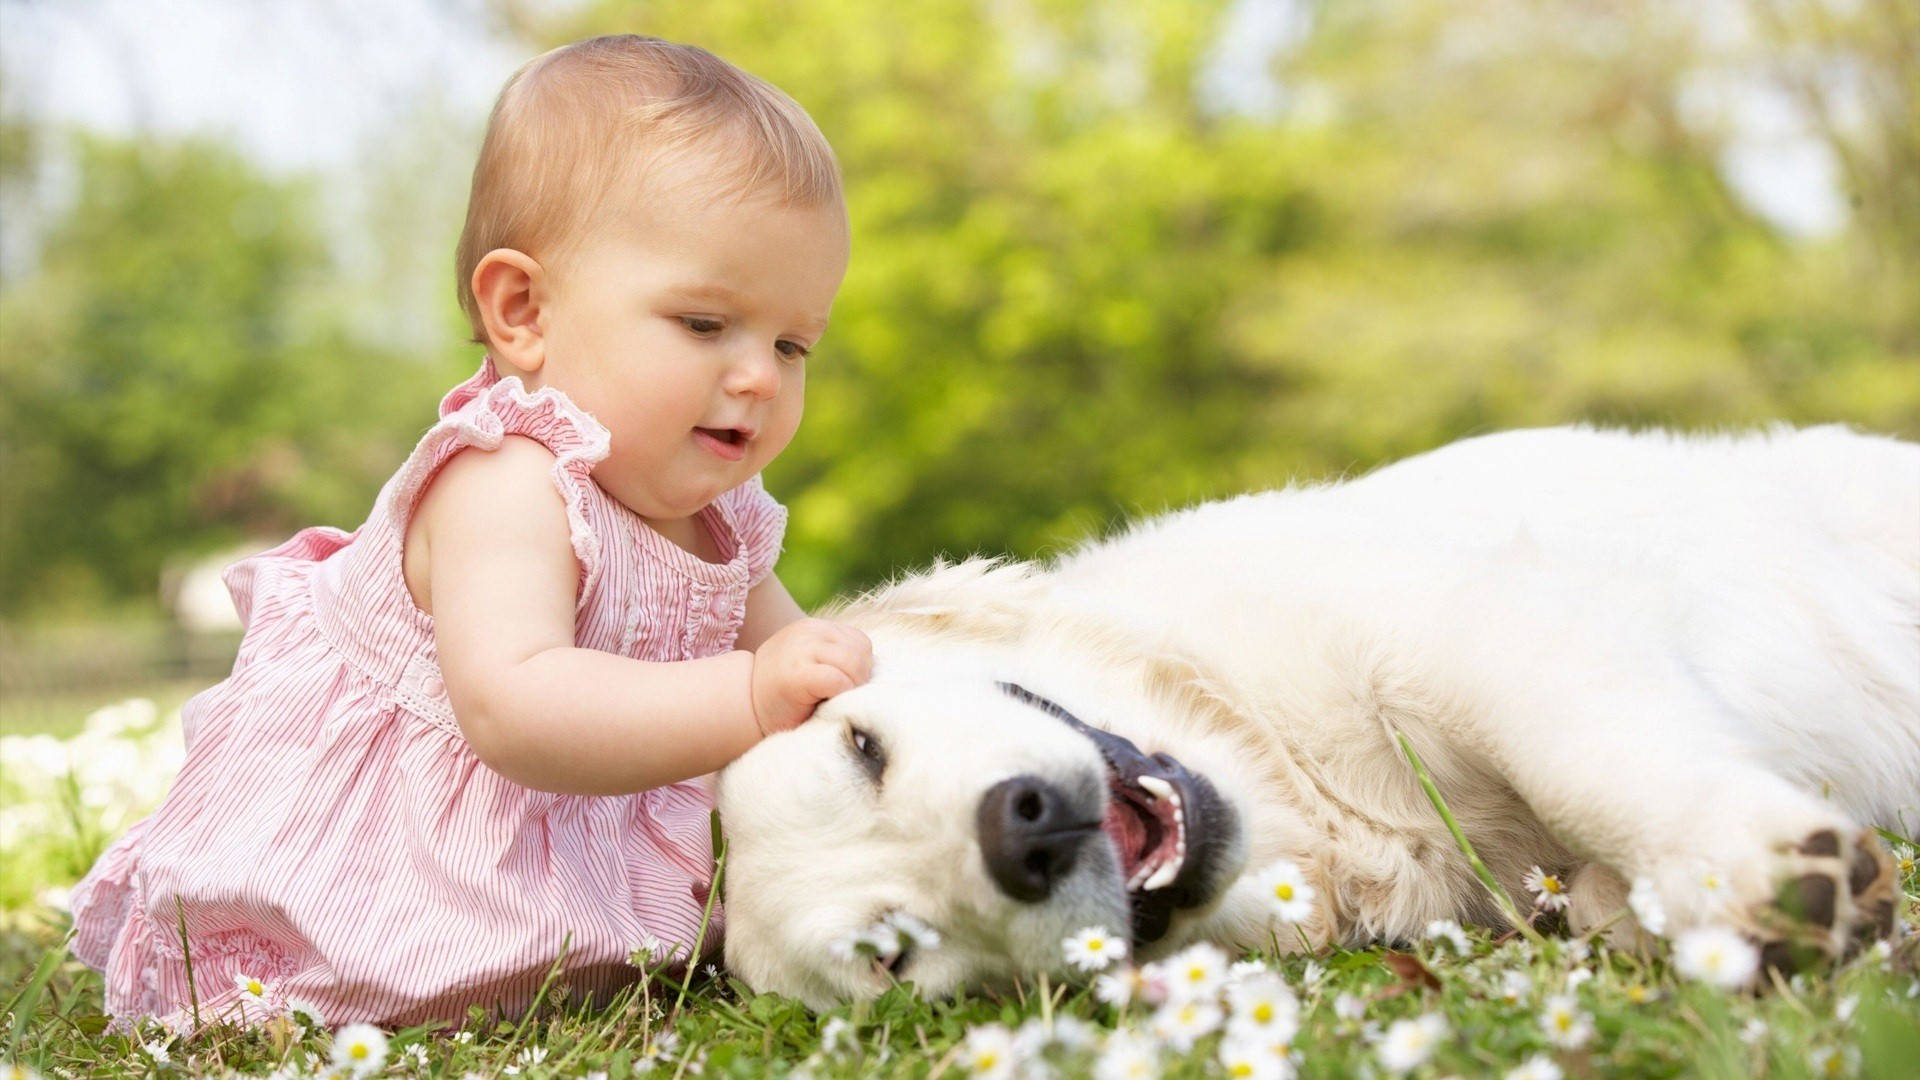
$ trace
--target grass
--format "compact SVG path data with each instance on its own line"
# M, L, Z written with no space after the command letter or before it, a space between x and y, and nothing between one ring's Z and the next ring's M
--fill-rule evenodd
M1565 939L1538 948L1518 936L1469 929L1466 955L1434 939L1398 951L1380 948L1307 956L1256 956L1280 972L1301 996L1303 1024L1293 1044L1301 1077L1347 1077L1379 1073L1373 1035L1398 1019L1439 1012L1450 1030L1415 1076L1498 1076L1536 1054L1547 1054L1569 1076L1791 1077L1829 1075L1911 1078L1920 1059L1920 1002L1913 937L1885 959L1868 953L1831 973L1798 978L1763 995L1729 994L1678 978L1662 961L1593 946L1585 958ZM793 999L753 993L736 979L700 972L683 984L672 972L657 971L607 1002L571 1001L552 982L526 1014L499 1020L475 1012L456 1027L395 1032L380 1075L434 1077L637 1075L674 1076L957 1077L971 1073L965 1058L967 1032L990 1023L1010 1028L1069 1017L1103 1029L1147 1026L1147 1006L1119 1009L1097 1002L1085 985L1032 982L1005 992L928 1002L903 985L874 1001L814 1015ZM284 1023L254 1028L215 1023L190 1038L172 1038L152 1024L139 1034L112 1033L102 1012L100 978L66 954L64 914L40 907L9 912L0 948L0 991L5 1001L6 1058L49 1076L263 1075L287 1067L296 1075L324 1074L331 1057L330 1035ZM1546 996L1570 991L1596 1031L1585 1047L1555 1049L1539 1021ZM1165 1059L1163 1076L1221 1076L1210 1036L1186 1056ZM1062 1076L1090 1075L1092 1056L1056 1046L1047 1052ZM1532 988L1510 1000L1501 992L1511 971L1525 974ZM1334 1004L1344 995L1365 1006L1359 1018L1343 1018ZM1755 1019L1766 1025L1764 1037L1749 1041L1741 1033ZM1920 874L1907 875L1908 920ZM1827 1052L1839 1071L1817 1066Z
M1910 957L1896 973L1869 959L1761 996L1733 995L1677 980L1662 965L1598 948L1585 961L1556 960L1516 938L1502 942L1474 932L1467 957L1430 942L1402 955L1379 949L1334 952L1317 959L1326 974L1309 984L1306 957L1267 958L1301 993L1304 1021L1294 1044L1302 1077L1366 1076L1377 1060L1365 1030L1431 1011L1445 1015L1451 1032L1416 1075L1494 1076L1541 1052L1555 1059L1568 1076L1811 1076L1820 1049L1836 1050L1843 1074L1907 1078L1920 1060L1920 1002L1906 995L1913 983ZM816 1016L791 999L753 993L733 978L696 977L684 993L665 972L603 1004L557 1000L552 992L525 1015L502 1021L472 1016L453 1035L414 1028L394 1034L382 1075L443 1077L630 1075L755 1077L786 1074L803 1065L815 1077L967 1075L961 1056L967 1031L994 1022L1013 1029L1047 1015L1080 1019L1099 1028L1144 1023L1145 1007L1119 1011L1095 1001L1083 985L1028 984L1005 994L929 1002L900 986L875 1001ZM61 921L42 911L6 933L9 1055L45 1075L116 1076L242 1073L260 1075L288 1065L309 1075L329 1061L330 1039L324 1032L217 1025L164 1046L165 1062L146 1045L166 1038L151 1026L144 1037L107 1032L97 978L46 941L62 932ZM1581 1050L1555 1050L1539 1022L1541 997L1562 988L1572 969L1594 972L1575 992L1581 1010L1591 1013L1596 1036ZM1220 1076L1206 1041L1188 1058L1170 1059L1163 1076ZM1510 971L1526 972L1535 990L1510 1003L1497 990ZM1066 1076L1089 1073L1091 1059L1056 1048L1050 1052ZM1363 1020L1341 1019L1333 1006L1342 994L1367 1003ZM850 1036L830 1050L822 1044L828 1021L842 1019ZM1755 1018L1767 1025L1764 1039L1744 1041L1741 1029ZM1409 955L1438 983L1409 980ZM1836 1014L1848 998L1854 1002L1849 1019Z
M1833 971L1798 977L1763 994L1727 993L1679 977L1661 957L1615 952L1601 945L1469 928L1464 954L1442 940L1308 956L1255 955L1289 982L1301 1000L1301 1027L1291 1043L1297 1075L1311 1077L1383 1076L1378 1038L1397 1021L1428 1015L1444 1016L1447 1031L1413 1077L1500 1076L1541 1054L1567 1077L1789 1077L1843 1075L1909 1079L1920 1073L1920 937L1914 924L1920 873L1909 866L1903 880L1905 938L1884 954L1865 953ZM474 1011L454 1024L393 1032L378 1075L423 1077L764 1076L956 1078L973 1074L980 1030L1075 1033L1077 1021L1098 1037L1118 1028L1149 1029L1151 1007L1119 1008L1097 1001L1086 984L1036 980L1002 991L929 1002L901 985L876 1000L815 1015L794 1000L757 993L719 972L636 971L638 982L605 1001L577 1000L553 979L525 1014L499 1019ZM40 888L22 888L0 899L0 1060L45 1076L321 1075L328 1072L334 1036L283 1020L258 1028L215 1022L192 1036L173 1036L150 1023L138 1033L109 1031L99 978L66 950L67 916L45 902ZM11 865L41 867L42 885L68 885L84 864L68 850L96 853L101 838L41 835L35 845L66 845L59 854L16 847L1 854ZM1541 1019L1549 997L1568 994L1593 1026L1593 1037L1574 1049L1554 1046ZM1187 1053L1163 1057L1157 1076L1224 1076L1212 1034ZM1056 1075L1092 1075L1094 1052L1055 1043L1043 1052ZM1515 974L1526 977L1527 989L1509 993Z

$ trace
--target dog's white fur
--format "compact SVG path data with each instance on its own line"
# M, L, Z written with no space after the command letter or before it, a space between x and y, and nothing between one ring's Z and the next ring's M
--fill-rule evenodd
M988 786L1023 772L1070 784L1104 772L1090 740L994 687L1008 679L1209 777L1246 826L1231 884L1214 904L1179 915L1155 954L1201 938L1233 948L1301 946L1300 934L1273 921L1253 873L1282 857L1300 863L1318 887L1317 909L1301 928L1308 944L1411 938L1437 917L1497 925L1500 919L1395 744L1396 732L1410 739L1470 839L1510 895L1534 864L1573 875L1575 928L1616 918L1629 880L1651 878L1676 929L1723 921L1760 936L1778 884L1824 862L1797 851L1812 833L1836 830L1841 881L1863 824L1912 832L1920 805L1920 447L1829 427L1716 438L1550 428L1470 439L1349 482L1248 496L1163 516L1044 567L975 560L914 575L839 612L875 639L874 681L829 702L802 728L768 739L721 775L721 813L729 835L727 961L753 985L823 1004L884 989L888 975L831 947L881 914L904 911L939 930L941 945L917 953L905 975L930 993L1062 965L1061 939L1091 922L1126 929L1109 881L1077 875L1041 904L1020 904L994 888L973 835L974 810ZM874 784L846 743L854 725L886 747L886 773ZM1833 942L1842 941L1850 916L1843 886Z

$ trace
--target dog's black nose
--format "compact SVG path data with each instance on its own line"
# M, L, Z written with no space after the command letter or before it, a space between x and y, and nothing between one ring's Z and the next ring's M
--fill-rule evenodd
M1069 798L1049 782L1031 775L1020 775L994 785L983 795L977 811L977 833L989 875L1006 894L1024 903L1045 900L1059 880L1066 876L1085 841L1099 829L1099 820L1077 820Z

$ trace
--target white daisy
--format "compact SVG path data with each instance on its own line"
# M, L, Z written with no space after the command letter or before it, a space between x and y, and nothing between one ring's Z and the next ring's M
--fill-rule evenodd
M1851 1046L1841 1048L1822 1046L1809 1050L1808 1061L1814 1076L1825 1078L1836 1078L1855 1075L1859 1069L1861 1054L1857 1047Z
M1457 955L1466 956L1470 951L1468 939L1458 923L1450 919L1441 919L1430 922L1426 928L1425 935L1427 939L1443 941L1449 944Z
M157 1065L165 1065L171 1062L171 1056L166 1042L161 1040L152 1040L144 1043L143 1047L147 1053Z
M1014 1077L1019 1063L1012 1033L1001 1024L986 1024L971 1029L968 1033L959 1060L974 1077Z
M1214 995L1219 991L1226 978L1227 959L1223 951L1208 943L1202 942L1192 945L1164 961L1163 966L1168 978L1168 993L1173 1000L1190 1000Z
M1674 965L1681 974L1723 989L1735 989L1746 985L1757 971L1759 957L1757 949L1737 932L1724 927L1703 927L1687 931L1679 936L1674 945Z
M1424 1063L1448 1034L1449 1029L1445 1017L1436 1013L1429 1013L1417 1018L1397 1020L1388 1028L1376 1051L1382 1066L1395 1075L1406 1073Z
M1653 881L1646 877L1637 877L1633 883L1628 896L1628 905L1637 922L1649 934L1657 936L1664 935L1667 924L1667 916Z
M1274 973L1243 979L1227 984L1226 997L1231 1016L1228 1030L1236 1036L1256 1039L1268 1045L1291 1042L1298 1029L1299 1006L1296 998L1285 982Z
M1093 994L1097 1000L1117 1008L1125 1008L1141 988L1142 979L1138 970L1129 966L1124 966L1116 971L1096 976L1093 986Z
M522 1049L516 1058L516 1062L524 1066L535 1065L544 1061L548 1055L548 1050L545 1046L532 1045Z
M1283 1080L1288 1074L1287 1059L1275 1044L1258 1039L1230 1035L1221 1041L1217 1051L1217 1056L1226 1076L1240 1080Z
M854 1042L854 1030L847 1019L839 1017L833 1017L828 1019L822 1027L820 1033L819 1047L822 1053L832 1055L841 1049L851 1047Z
M1654 1001L1659 999L1661 995L1658 988L1635 982L1627 986L1623 994L1629 1003L1637 1005Z
M1508 1003L1516 1004L1531 994L1533 987L1532 979L1522 971L1510 970L1503 975L1499 996Z
M1560 876L1546 873L1540 866L1534 865L1523 879L1524 887L1535 894L1535 906L1546 911L1557 911L1566 907L1568 900L1565 882Z
M1067 961L1081 971L1101 971L1127 955L1127 942L1115 936L1104 927L1089 926L1063 941L1063 947Z
M1593 970L1584 968L1576 968L1568 973L1566 981L1566 989L1571 992L1594 977Z
M678 944L669 945L651 934L646 934L629 952L629 963L634 966L645 968L657 963L663 963L671 960L677 955L679 948Z
M333 1035L332 1064L335 1068L352 1072L355 1076L365 1076L379 1070L385 1062L388 1046L387 1037L379 1028L367 1023L356 1023L344 1027Z
M1150 962L1139 966L1137 970L1134 991L1136 999L1145 1004L1158 1005L1168 1000L1173 993L1173 974L1167 964L1162 962Z
M1048 1040L1052 1044L1070 1051L1090 1050L1098 1041L1098 1037L1093 1026L1072 1016L1060 1015L1054 1017Z
M1264 869L1257 879L1259 887L1280 920L1287 923L1301 923L1312 914L1316 890L1307 880L1301 868L1294 862L1285 859L1274 862Z
M1761 1019L1756 1017L1748 1020L1739 1033L1739 1037L1742 1043L1751 1046L1763 1042L1769 1034L1768 1025Z
M1228 969L1229 979L1238 979L1259 976L1273 972L1273 968L1259 960L1248 959L1232 962Z
M1093 1073L1096 1080L1157 1080L1160 1074L1158 1049L1152 1042L1124 1029L1115 1032L1106 1039L1101 1053L1095 1062Z
M889 925L884 918L851 931L829 945L829 955L841 963L852 963L857 957L884 961L891 960L898 956L903 946L902 936L896 927Z
M1197 1041L1220 1028L1224 1015L1220 1007L1208 998L1172 999L1157 1009L1149 1023L1149 1029L1163 1044L1180 1053L1188 1052Z
M1310 988L1318 985L1326 973L1326 968L1318 962L1310 960L1303 969L1300 980L1302 985Z
M1859 1004L1859 999L1857 995L1847 995L1837 1000L1835 1004L1834 1013L1835 1018L1844 1024L1850 1021Z
M1709 869L1701 874L1698 882L1701 889L1710 896L1717 897L1725 895L1727 891L1727 883L1725 877L1716 870Z
M893 931L902 947L921 949L930 949L940 945L941 938L937 931L919 919L907 913L896 911L884 916L882 924Z
M658 1035L643 1048L639 1060L633 1062L634 1071L647 1072L652 1070L660 1063L671 1058L677 1050L679 1043L678 1032L667 1031Z
M1366 1010L1366 1005L1363 999L1351 993L1342 992L1336 998L1333 1006L1336 1017L1340 1020L1350 1022L1358 1021L1364 1018Z
M257 1003L263 1003L267 987L262 980L243 973L236 973L233 979L242 999Z
M1505 1074L1505 1080L1562 1080L1563 1073L1559 1066L1549 1057L1543 1054L1536 1053L1525 1062Z
M1546 1002L1539 1021L1550 1042L1563 1049L1576 1049L1586 1044L1594 1034L1591 1015L1579 1010L1574 997L1567 995L1550 997Z
M1891 941L1883 939L1876 942L1869 951L1868 956L1878 963L1882 972L1892 972L1891 960L1893 953L1893 946Z

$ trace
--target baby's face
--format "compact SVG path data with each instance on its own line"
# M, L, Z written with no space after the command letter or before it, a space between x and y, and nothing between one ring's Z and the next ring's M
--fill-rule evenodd
M611 455L593 470L598 484L645 519L682 520L761 470L793 438L802 414L806 353L819 341L848 262L848 235L842 206L792 208L764 198L716 199L668 176L646 184L647 196L607 219L563 261L542 307L543 383L560 389L610 429Z

